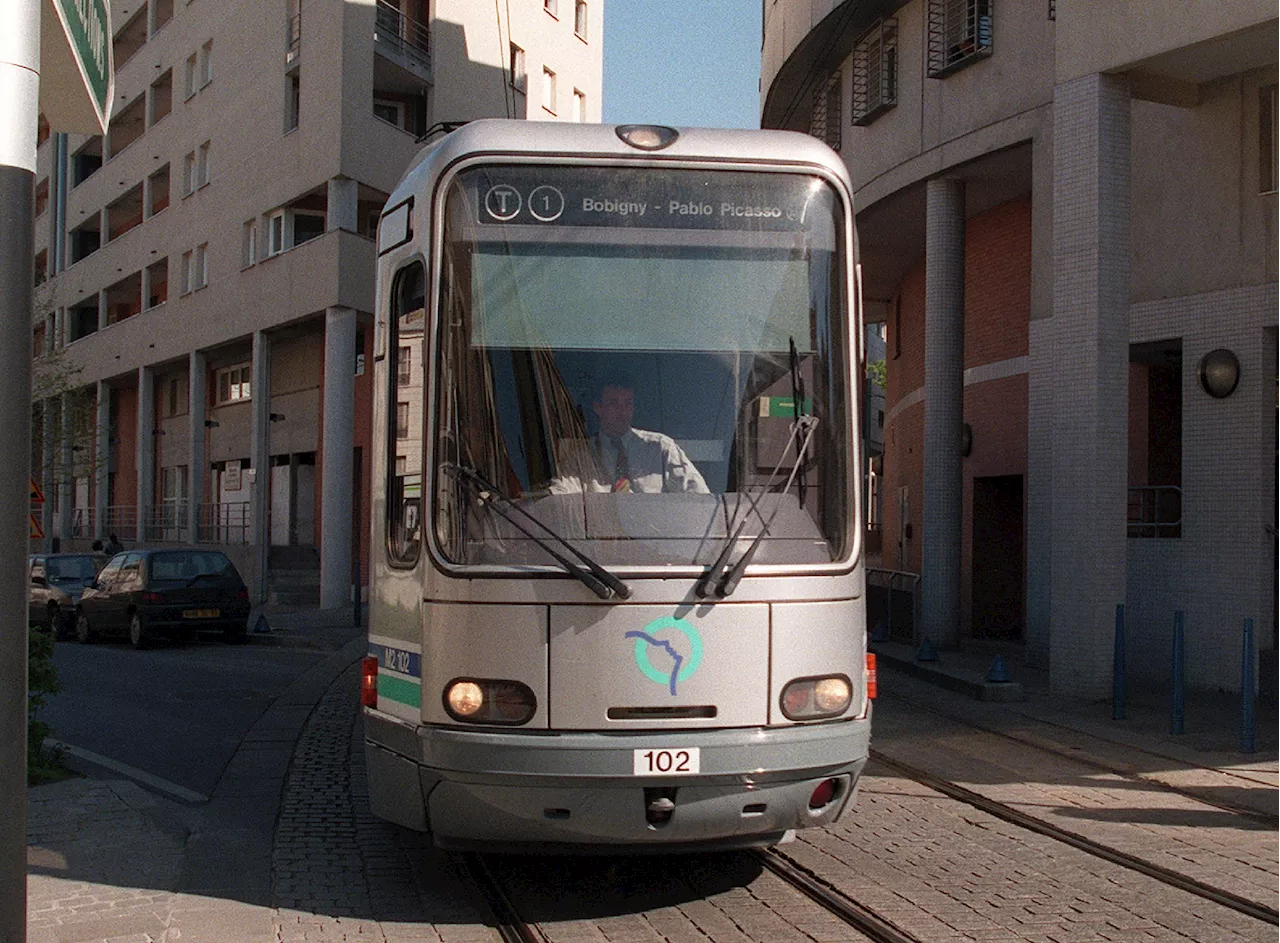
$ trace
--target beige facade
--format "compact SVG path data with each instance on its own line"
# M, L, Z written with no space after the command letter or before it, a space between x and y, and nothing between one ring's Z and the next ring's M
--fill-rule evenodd
M62 435L63 396L46 402L34 464L53 497L42 521L48 538L78 546L115 531L126 543L162 540L222 543L234 549L258 598L268 599L274 569L320 569L321 599L347 598L354 559L367 555L369 412L377 218L387 195L438 124L488 117L600 121L604 0L515 0L499 7L460 0L269 0L114 0L116 97L111 128L105 137L47 135L38 149L36 242L37 282L33 348L40 359L55 351L62 386L75 392L91 419L83 434ZM351 477L325 482L326 442L353 453ZM342 557L321 551L340 530L356 542ZM327 375L337 362L349 363L349 374Z
M1110 693L1115 606L1124 605L1129 673L1147 684L1168 684L1174 611L1187 617L1187 682L1202 688L1240 689L1242 624L1253 619L1264 679L1273 678L1276 629L1277 20L1274 4L1111 0L887 0L870 4L832 0L772 0L764 6L762 125L811 131L840 148L856 184L868 316L888 322L884 566L931 559L918 545L961 535L962 561L921 574L924 586L952 586L952 565L962 568L959 589L926 600L920 632L953 644L976 644L983 563L972 542L986 528L974 496L976 467L991 462L989 447L1006 457L1002 481L1017 479L1017 528L1022 540L1020 616L1004 634L1063 691L1094 697ZM974 433L961 464L965 496L918 487L939 458L954 476L952 432L928 421L931 394L936 416L962 407L966 424L993 429L992 402L1026 421L993 442ZM938 284L947 259L927 257L926 235L937 222L947 242L965 245L964 282L927 299L918 286ZM1222 347L1240 362L1240 384L1224 399L1208 395L1197 377L1203 356ZM925 323L956 303L964 308L966 349L932 345ZM1017 279L982 280L995 252L1026 259ZM949 220L933 185L942 180L963 191L963 218ZM993 334L1023 338L997 362L985 357ZM924 366L964 373L960 392L934 382ZM988 305L988 299L1026 281L1025 297ZM913 341L923 348L894 359L895 344ZM1029 221L1008 209L1030 204Z

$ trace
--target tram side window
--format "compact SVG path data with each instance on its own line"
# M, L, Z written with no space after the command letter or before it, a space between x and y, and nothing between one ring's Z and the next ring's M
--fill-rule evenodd
M421 352L425 327L424 270L421 262L414 262L398 273L393 284L387 350L393 352L387 371L388 385L385 415L388 419L385 439L387 452L386 525L388 557L393 564L411 566L418 561L421 545L424 382L424 371L403 368L412 362L412 349L416 346Z

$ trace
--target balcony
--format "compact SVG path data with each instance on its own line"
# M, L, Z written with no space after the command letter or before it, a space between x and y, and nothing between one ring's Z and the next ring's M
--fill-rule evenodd
M427 25L402 11L408 0L377 0L376 6L374 38L376 51L398 66L423 79L430 80L431 69L430 36Z

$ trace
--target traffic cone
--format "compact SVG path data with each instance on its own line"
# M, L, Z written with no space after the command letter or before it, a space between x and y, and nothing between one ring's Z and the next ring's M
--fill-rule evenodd
M1001 655L997 654L994 659L990 668L985 677L986 682L1006 683L1011 681L1009 673Z
M926 637L919 648L916 660L920 662L934 662L938 661L938 655L930 639Z

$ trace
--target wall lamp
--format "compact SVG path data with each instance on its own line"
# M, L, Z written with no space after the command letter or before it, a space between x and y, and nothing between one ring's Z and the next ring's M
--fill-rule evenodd
M217 420L207 419L203 421L206 428L218 428L220 424Z
M269 421L274 422L280 422L284 421L286 417L283 414L271 412L273 413L269 413Z
M1203 390L1213 398L1225 398L1231 395L1238 385L1240 377L1240 364L1235 354L1228 349L1220 348L1206 353L1200 362L1198 369L1198 379Z

